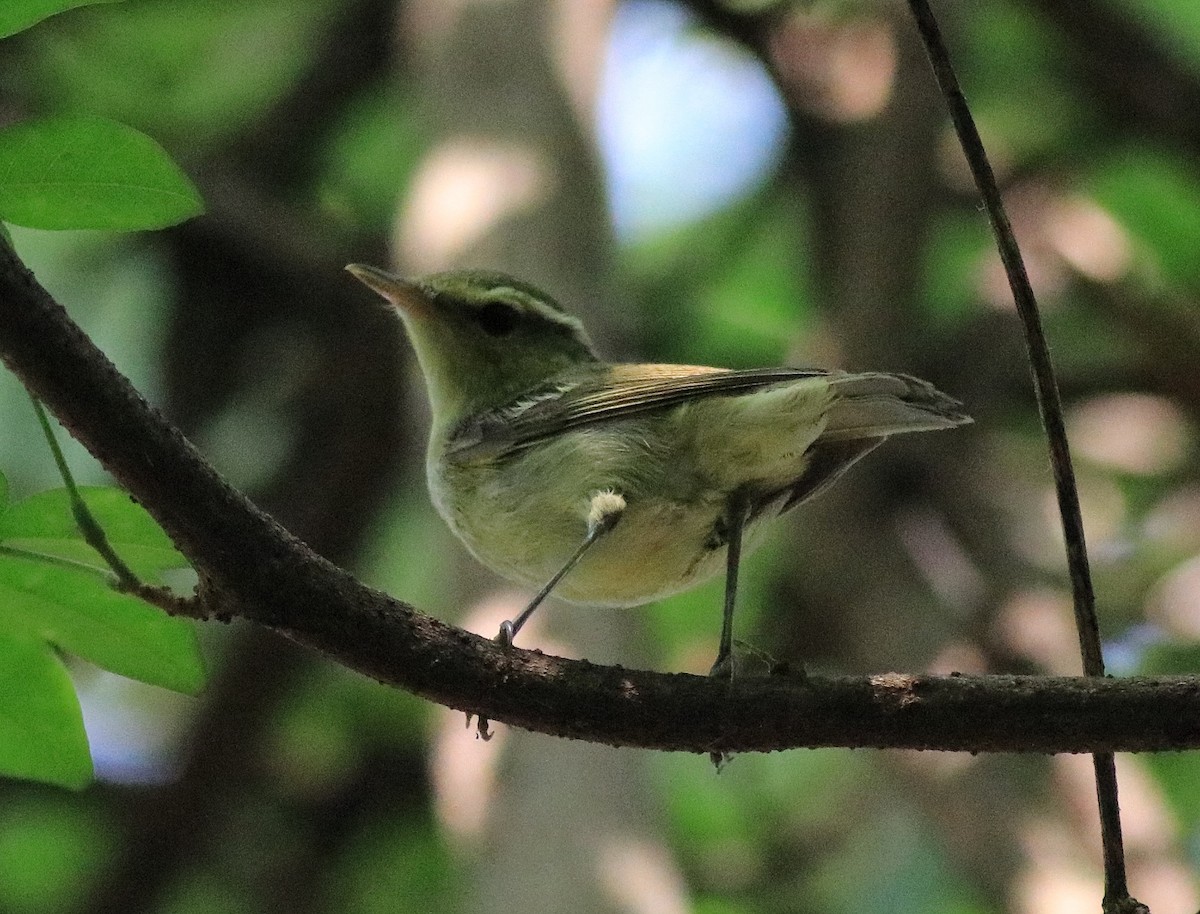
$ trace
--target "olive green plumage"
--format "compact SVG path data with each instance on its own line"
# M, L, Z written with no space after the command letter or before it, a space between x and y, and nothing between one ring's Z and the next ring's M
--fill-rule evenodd
M408 281L360 264L349 271L398 307L425 376L433 417L426 469L433 501L450 526L482 563L514 581L538 587L569 567L554 589L564 599L585 604L626 606L644 603L697 584L723 569L731 533L743 536L743 553L759 540L765 521L819 492L890 435L955 427L970 421L957 402L919 379L902 375L775 368L743 371L693 366L605 363L598 359L580 323L543 292L500 273L472 271L445 273ZM614 519L589 539L589 518L612 507Z

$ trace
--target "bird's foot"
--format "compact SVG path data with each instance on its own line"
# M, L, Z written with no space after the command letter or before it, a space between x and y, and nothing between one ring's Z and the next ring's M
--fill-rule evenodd
M486 717L482 715L477 716L471 712L466 712L465 716L466 720L466 726L469 730L472 724L472 719L476 718L476 738L486 742L490 740L494 734L490 729L490 720Z
M513 620L505 620L500 626L498 633L493 639L495 643L505 650L511 649L515 638L516 630L515 624Z
M723 656L719 656L713 664L708 674L710 678L722 679L731 682L733 678L734 668L732 654L728 654Z
M740 640L735 640L729 651L718 655L708 674L711 678L720 678L732 682L734 678L748 675L752 677L771 675L773 670L779 665L768 652Z
M498 633L492 640L503 650L507 651L512 648L516 632L516 627L513 620L506 620L501 623ZM471 712L466 712L466 726L470 729L473 719L475 719L476 737L484 741L489 741L494 734L490 729L490 720L484 715L476 715Z

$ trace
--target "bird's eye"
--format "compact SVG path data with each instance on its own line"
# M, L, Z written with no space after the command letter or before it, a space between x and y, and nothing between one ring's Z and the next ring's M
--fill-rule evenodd
M477 315L477 320L481 328L489 335L495 337L501 337L509 335L517 326L519 316L517 310L509 305L498 302L490 302L480 309Z

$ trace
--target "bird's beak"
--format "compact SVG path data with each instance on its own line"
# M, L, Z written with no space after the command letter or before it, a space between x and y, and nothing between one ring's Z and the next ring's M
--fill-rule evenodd
M428 294L419 283L396 276L378 268L369 265L354 263L346 266L347 271L403 313L415 317L428 315L431 311L431 304Z

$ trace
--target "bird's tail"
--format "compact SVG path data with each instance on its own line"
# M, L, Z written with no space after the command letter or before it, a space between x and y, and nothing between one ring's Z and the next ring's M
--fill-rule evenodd
M945 429L969 423L973 420L962 409L962 404L924 381L907 375L883 373L848 373L831 375L829 380L834 393L834 399L827 413L826 426L821 436L824 441L849 441L867 438L883 438L894 434Z

